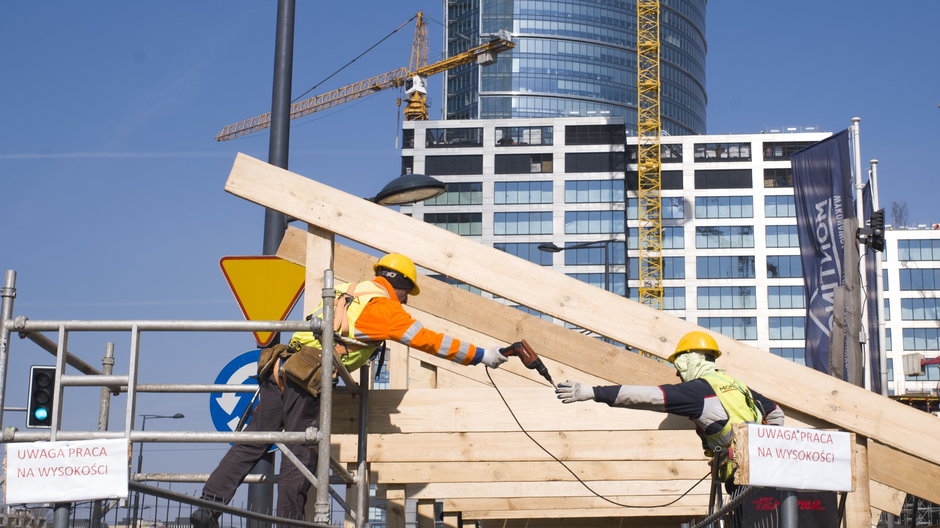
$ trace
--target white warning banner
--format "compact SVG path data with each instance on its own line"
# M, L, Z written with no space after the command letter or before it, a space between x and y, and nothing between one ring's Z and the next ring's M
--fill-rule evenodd
M59 502L115 498L126 498L128 494L128 440L123 438L80 441L18 443L6 443L6 478L3 501L8 504Z
M749 475L748 483L753 486L774 487L783 489L833 491L852 491L852 459L853 441L850 433L835 431L747 424L746 450Z

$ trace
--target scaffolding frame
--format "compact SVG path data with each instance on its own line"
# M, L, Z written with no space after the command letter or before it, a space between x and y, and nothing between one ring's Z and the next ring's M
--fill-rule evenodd
M0 294L0 404L0 443L126 438L130 444L148 442L203 443L243 443L278 444L285 455L284 443L316 444L319 454L316 473L312 475L293 457L286 457L301 470L316 489L316 502L314 523L266 516L264 520L274 520L283 525L330 527L329 497L331 492L358 528L367 526L368 507L367 416L369 364L360 369L362 383L357 383L340 362L334 362L334 354L322 354L322 381L319 428L310 427L302 432L270 431L243 432L139 431L134 428L138 392L181 393L254 392L256 387L248 385L193 384L138 384L138 369L141 333L166 331L187 332L287 332L308 331L319 335L324 350L334 350L334 333L321 330L333 327L333 271L325 270L323 283L324 319L314 318L308 321L270 321L88 320L33 321L24 316L13 317L16 271L7 270ZM56 367L50 429L44 431L25 431L3 426L11 336L15 332L56 356ZM102 386L102 410L110 405L110 392L125 392L126 398L124 431L61 431L64 388L71 386ZM351 472L330 455L334 367L346 384L342 389L359 395L357 469ZM69 333L88 331L111 331L130 332L129 366L127 375L110 374L113 346L108 345L104 360L108 372L102 373L67 351ZM147 489L137 480L200 481L202 476L190 474L131 474L131 456L128 456L129 488L137 490ZM358 486L355 509L335 495L330 485L330 469L340 483ZM248 517L259 518L256 514L227 506L220 509ZM81 375L65 375L65 366L73 366ZM56 332L58 337L54 342L41 332ZM356 342L339 336L340 341ZM198 499L191 498L185 502L195 503Z

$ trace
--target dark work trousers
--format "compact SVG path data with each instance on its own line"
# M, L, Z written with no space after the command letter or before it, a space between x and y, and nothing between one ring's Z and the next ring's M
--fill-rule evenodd
M281 392L269 375L261 384L259 403L253 411L245 431L304 431L308 427L318 425L319 413L319 397L313 397L298 385L287 379L285 390ZM224 456L205 484L202 494L203 498L219 502L228 503L234 495L237 488L256 463L268 450L269 444L234 444ZM303 519L306 499L310 484L292 462L282 455L277 490L277 515L286 518ZM316 475L317 445L286 444L288 448Z

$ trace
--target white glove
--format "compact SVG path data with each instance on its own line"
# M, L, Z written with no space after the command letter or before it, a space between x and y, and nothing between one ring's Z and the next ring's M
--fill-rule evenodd
M484 354L481 363L490 368L495 369L508 360L509 359L500 352L498 347L490 348L484 349Z
M594 391L592 387L586 384L568 380L558 384L555 391L557 398L562 400L563 403L571 403L579 401L594 400Z

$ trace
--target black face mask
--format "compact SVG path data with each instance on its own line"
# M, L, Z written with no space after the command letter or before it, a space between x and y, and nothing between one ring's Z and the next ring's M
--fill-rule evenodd
M411 280L406 277L402 274L393 270L389 270L385 268L380 268L377 273L378 276L381 276L387 279L393 288L403 290L410 293L414 286Z

